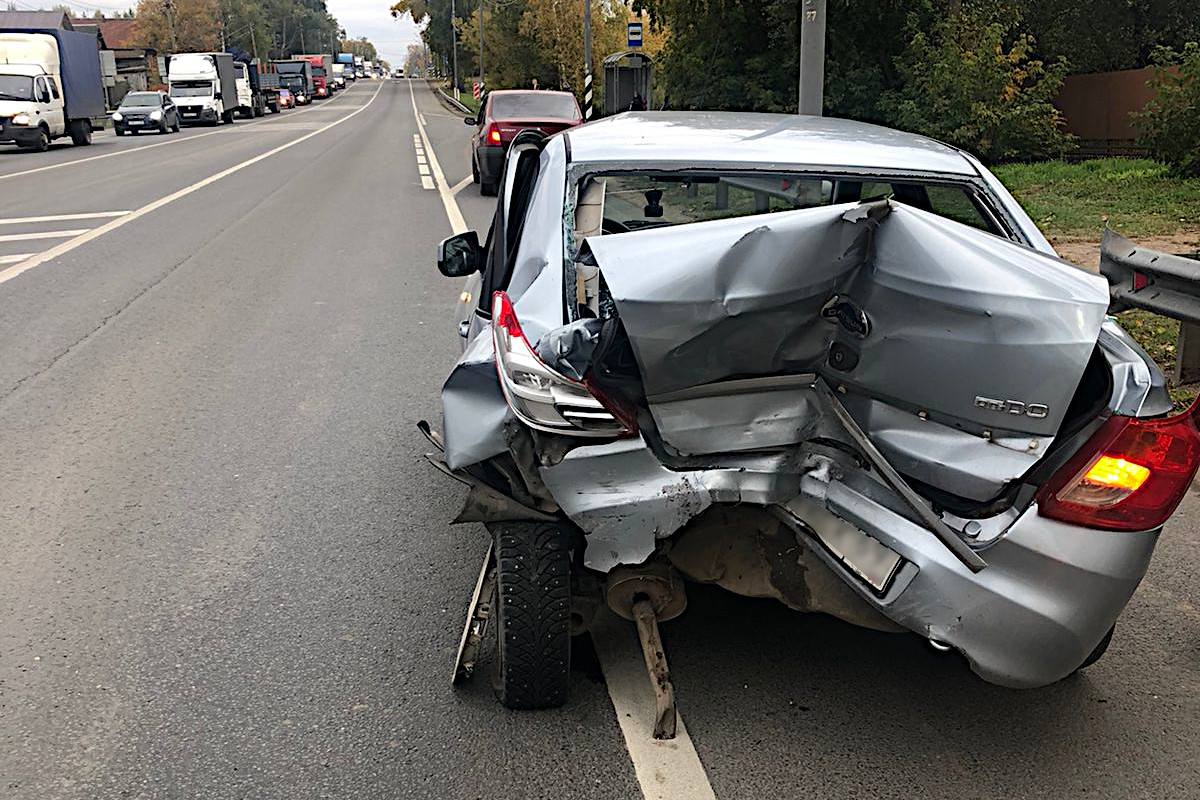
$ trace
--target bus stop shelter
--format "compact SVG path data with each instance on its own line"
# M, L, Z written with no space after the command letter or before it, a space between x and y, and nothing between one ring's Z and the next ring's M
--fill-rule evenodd
M604 97L603 114L609 115L628 110L634 107L649 108L651 104L652 71L653 63L649 56L634 50L628 50L610 55L603 60L604 78Z

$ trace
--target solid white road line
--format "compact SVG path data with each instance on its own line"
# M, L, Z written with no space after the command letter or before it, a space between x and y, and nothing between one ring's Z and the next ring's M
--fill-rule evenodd
M468 186L473 182L473 176L468 175L451 188L451 194L456 195Z
M672 740L654 740L653 735L655 700L633 624L619 618L605 608L596 616L591 634L619 724L645 800L715 800L715 794L685 726L682 715L678 715L676 737Z
M69 252L99 237L205 187L316 136L352 118L366 109L373 103L382 87L382 82L367 102L349 114L331 122L305 135L225 169L141 207L124 216L115 219L0 272L0 285L35 267Z
M86 233L89 229L76 229L72 230L49 231L32 233L0 235L0 242L12 242L16 241L70 237Z
M715 800L715 795L680 714L677 718L677 736L671 741L654 740L652 735L655 704L644 662L633 626L603 608L591 632L610 696L644 800ZM410 93L420 138L424 143L452 231L458 233L466 231L468 227L454 198L454 191L471 179L463 179L452 191L448 186L418 111L412 86L409 81Z
M457 234L468 230L467 224L450 191L444 175L420 118L411 81L409 81L410 96L419 135L429 160L435 182L451 227L452 233Z
M2 256L0 256L0 264L15 263L23 260L33 255L32 253L27 253L25 254L17 254Z
M173 137L166 141L147 145L133 146L117 151L94 156L81 158L8 174L0 174L0 180L4 180L94 161L135 152L141 152L159 147L192 141L225 132L228 125L220 125L214 130L204 133L189 136ZM254 122L243 123L235 126L235 130L242 130L269 122L272 118L265 118ZM288 116L289 119L313 109L308 108L291 111Z
M97 212L18 218L0 219L0 225L12 225L32 223L52 222L89 219L119 217L130 212L126 211Z

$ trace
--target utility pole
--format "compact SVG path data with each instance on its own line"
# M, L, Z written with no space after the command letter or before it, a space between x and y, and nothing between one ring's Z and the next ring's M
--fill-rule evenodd
M254 25L251 25L250 30L251 37L252 41L252 50L254 59L257 64L259 61L259 55L257 49L256 38L255 34Z
M301 47L302 53L307 53L307 49L305 44L305 40L303 27L301 27L300 32L301 43Z
M593 79L591 15L590 0L583 0L583 37L585 69L584 82L584 105L583 114L585 122L590 121L593 114Z
M484 76L484 0L479 0L478 15L479 41L479 57L478 61L479 71L480 95L482 96L486 84Z
M457 59L457 29L455 24L456 14L456 9L455 0L451 0L451 15L450 22L452 38L453 66L452 76L454 97L458 100L459 94L458 60Z
M175 23L173 12L174 8L172 0L164 0L164 8L170 32L172 48L172 52L178 52L178 47Z
M799 64L798 114L820 116L823 111L823 94L826 32L827 0L801 0Z

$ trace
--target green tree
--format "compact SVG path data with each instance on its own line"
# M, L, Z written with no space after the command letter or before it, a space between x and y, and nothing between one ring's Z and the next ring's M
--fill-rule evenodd
M1059 156L1072 145L1069 136L1061 130L1062 116L1052 104L1068 68L1064 59L1048 64L1034 57L1034 39L1019 30L1020 14L996 4L980 4L934 21L927 29L912 21L909 26L909 48L899 62L901 87L884 94L880 108L894 126L928 135L975 153L988 162Z
M1143 131L1139 141L1149 149L1153 156L1169 165L1173 172L1181 176L1200 177L1200 43L1190 41L1180 50L1164 47L1155 52L1155 76L1151 83L1157 94L1135 118L1137 125Z
M218 8L216 0L173 0L168 8L167 0L142 0L138 3L135 29L140 43L163 53L215 50L220 45Z

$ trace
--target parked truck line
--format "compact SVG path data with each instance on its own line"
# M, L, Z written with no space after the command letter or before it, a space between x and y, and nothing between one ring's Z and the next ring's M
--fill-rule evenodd
M74 145L84 146L91 143L93 120L105 116L105 104L97 41L95 34L62 29L4 27L0 32L0 142L15 142L19 147L42 151L46 150L52 140L69 136Z

